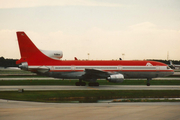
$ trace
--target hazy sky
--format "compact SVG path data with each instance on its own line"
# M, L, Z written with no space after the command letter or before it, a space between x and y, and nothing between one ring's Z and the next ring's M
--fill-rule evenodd
M81 59L88 59L88 53L90 53L90 59L117 59L121 57L125 54L124 58L127 60L141 59L167 59L167 52L169 52L169 59L180 60L180 0L0 0L0 57L3 56L6 58L20 58L20 56L16 34L16 31L25 31L38 48L45 50L63 50L63 59L74 59L74 57Z

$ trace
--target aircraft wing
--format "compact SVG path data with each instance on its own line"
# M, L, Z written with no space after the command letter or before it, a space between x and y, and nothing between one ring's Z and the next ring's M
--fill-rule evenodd
M85 77L91 78L89 77L94 78L99 78L104 77L102 78L107 77L110 75L111 75L111 73L100 70L96 69L87 69L86 67L85 72L86 73L82 76Z
M94 82L98 79L96 78L105 78L110 82L116 83L120 83L123 82L124 78L124 75L119 73L113 73L100 70L96 69L85 69L85 73L82 77L83 80L90 82Z

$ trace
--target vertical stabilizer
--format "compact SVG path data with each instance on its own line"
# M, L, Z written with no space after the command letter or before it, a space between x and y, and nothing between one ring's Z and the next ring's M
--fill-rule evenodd
M26 32L17 32L17 35L19 46L21 57L21 59L17 61L16 60L16 64L19 64L23 62L36 61L45 60L43 59L49 58L43 54L34 44L25 33Z
M170 61L170 65L173 65L172 61Z
M169 66L171 69L175 69L175 66L172 61L170 61L170 65Z

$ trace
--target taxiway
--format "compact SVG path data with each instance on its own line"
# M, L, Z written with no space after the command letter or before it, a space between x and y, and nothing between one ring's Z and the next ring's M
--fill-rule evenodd
M144 103L111 103L61 103L49 103L29 102L17 101L5 100L1 100L0 98L0 119L5 120L11 120L9 119L18 120L25 120L23 119L30 120L58 120L62 119L63 120L75 119L92 120L116 120L120 119L127 120L131 119L136 120L150 120L155 119L161 120L159 119L168 120L172 119L174 120L178 120L180 117L179 110L180 112L180 102L175 102L171 103L167 102Z
M17 91L19 89L24 89L26 91L39 91L39 90L41 91L46 90L44 91L51 90L180 90L180 85L153 85L149 86L143 85L101 85L97 87L93 86L95 87L89 86L59 86L61 85L57 86L53 85L49 86L45 85L36 85L32 86L28 85L29 86L0 86L0 91Z

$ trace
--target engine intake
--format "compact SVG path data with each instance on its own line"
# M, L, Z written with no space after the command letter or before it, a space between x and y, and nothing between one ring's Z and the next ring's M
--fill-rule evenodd
M23 70L28 70L28 63L27 62L23 62L23 64L22 62L20 66L19 64L19 68L21 68Z
M122 83L124 80L124 76L121 74L115 74L113 75L109 75L111 76L107 77L107 79L109 82L118 83Z
M61 51L53 51L45 50L41 50L42 53L51 58L56 59L61 59L63 56L63 52Z

